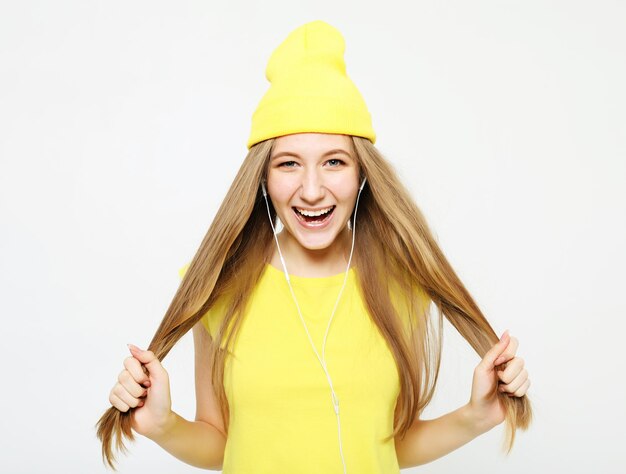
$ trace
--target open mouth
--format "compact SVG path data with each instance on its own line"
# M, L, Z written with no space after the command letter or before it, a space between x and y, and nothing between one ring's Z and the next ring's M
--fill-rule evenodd
M302 211L295 207L292 208L295 214L300 221L312 224L321 224L325 222L329 219L333 212L336 206L334 205L322 210L316 212L310 211Z

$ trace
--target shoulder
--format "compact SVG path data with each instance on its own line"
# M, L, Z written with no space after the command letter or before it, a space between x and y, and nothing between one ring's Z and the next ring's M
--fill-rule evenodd
M228 309L228 306L230 299L227 295L221 295L202 317L201 322L211 336L216 333L219 325ZM191 262L188 262L177 270L181 280L183 279L189 267Z
M186 273L190 265L190 262L187 262L187 263L180 268L179 267L178 273L180 278L182 279Z
M389 290L390 298L395 309L401 316L412 314L422 314L429 308L431 301L424 289L419 285L415 283L402 285L393 279L389 279Z

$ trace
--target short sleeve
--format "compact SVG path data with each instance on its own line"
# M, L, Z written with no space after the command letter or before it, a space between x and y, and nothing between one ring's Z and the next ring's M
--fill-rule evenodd
M211 336L216 333L219 326L225 314L227 308L226 303L224 298L219 298L217 302L201 317L201 322ZM190 265L190 261L178 270L179 276L182 281Z
M183 280L182 279L186 273L190 265L190 262L188 262L182 267L178 270L179 276L181 280Z
M390 285L390 297L393 305L406 328L414 317L419 317L426 313L430 305L431 301L427 294L420 286L416 285L412 286L411 294L406 294L406 292L401 290L397 283L391 280Z

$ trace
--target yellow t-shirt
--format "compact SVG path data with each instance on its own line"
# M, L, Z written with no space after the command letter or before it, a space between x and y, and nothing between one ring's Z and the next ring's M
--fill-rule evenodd
M230 409L230 422L223 467L223 474L292 473L296 474L343 473L337 420L327 378L307 336L282 270L267 264L251 296L231 357L226 360L224 386ZM379 474L400 473L393 440L383 441L393 430L393 415L400 388L397 367L388 346L370 319L357 287L355 269L351 268L327 336L325 355L328 370L338 399L342 445L347 472L351 474ZM290 276L292 286L313 342L321 359L324 334L346 274L342 273L327 277L317 278ZM217 303L201 320L211 334L215 334L224 312Z

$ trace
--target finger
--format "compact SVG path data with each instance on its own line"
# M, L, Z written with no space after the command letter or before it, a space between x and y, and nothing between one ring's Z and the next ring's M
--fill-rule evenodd
M510 383L524 368L524 360L520 357L516 357L507 363L506 369L497 371L497 374L500 380L502 380L506 384Z
M109 396L109 400L113 407L117 408L119 411L124 412L128 411L130 407L118 397L115 393L111 392Z
M113 389L113 393L118 397L125 403L130 407L136 407L139 402L140 401L138 397L135 397L125 389L122 385L118 383Z
M509 345L501 355L495 360L495 365L499 365L504 363L513 358L515 355L519 346L519 340L515 337L511 336L511 341Z
M521 387L528 379L528 373L526 369L523 369L510 383L506 384L502 384L498 387L500 391L513 393Z
M504 351L507 347L510 341L510 336L508 330L506 330L501 337L500 340L487 351L480 363L479 366L486 370L492 370L495 364L495 361Z
M134 356L130 356L124 359L124 364L125 368L129 371L133 378L138 384L142 384L149 387L149 375L145 373L140 362Z
M529 388L531 384L530 379L527 379L522 385L522 386L513 393L508 393L506 394L512 397L514 396L519 397L526 395Z
M120 383L128 393L129 392L133 397L138 398L146 394L147 393L147 389L138 384L127 369L123 369L118 376L119 385Z
M152 351L147 350L143 350L131 344L128 344L129 349L134 357L140 361L148 370L151 376L153 376L159 379L163 379L167 375L159 360Z

